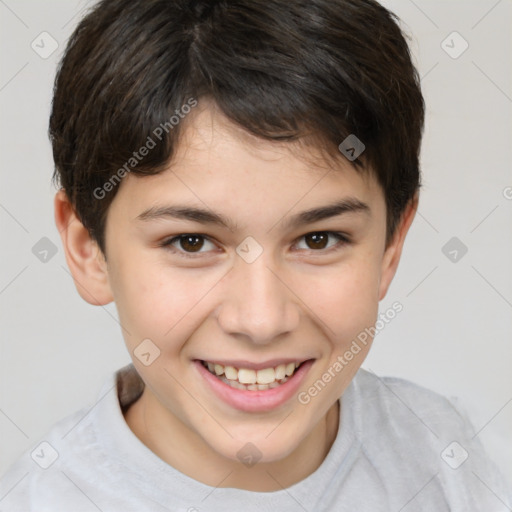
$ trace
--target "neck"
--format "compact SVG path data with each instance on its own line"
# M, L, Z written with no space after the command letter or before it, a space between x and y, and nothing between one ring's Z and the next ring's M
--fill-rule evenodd
M227 487L262 492L276 491L290 486L304 479L315 471L322 463L334 443L338 429L339 415L339 403L338 399L313 429L289 455L280 460L258 464L248 467L241 463L224 457L216 452L199 436L178 420L168 411L163 411L160 403L148 393L146 387L142 395L125 413L125 419L129 427L139 439L144 444L160 458L182 473L204 484L215 487Z

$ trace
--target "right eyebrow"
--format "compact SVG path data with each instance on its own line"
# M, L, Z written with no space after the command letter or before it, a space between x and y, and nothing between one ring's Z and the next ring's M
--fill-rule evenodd
M218 213L201 208L177 205L172 206L168 205L164 206L154 206L147 209L137 216L135 220L148 221L166 218L172 218L193 221L206 224L215 224L234 231L237 225L230 219Z

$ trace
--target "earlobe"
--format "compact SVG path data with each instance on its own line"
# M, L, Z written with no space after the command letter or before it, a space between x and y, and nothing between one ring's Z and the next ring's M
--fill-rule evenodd
M108 278L108 272L105 258L98 246L77 216L64 190L60 189L56 194L54 201L55 222L60 234L68 266L79 294L87 302L93 305L104 305L113 301L113 296Z
M382 263L381 274L381 279L379 285L379 301L384 298L395 274L399 263L406 236L414 218L417 210L419 198L418 191L410 201L405 210L396 229L393 239L385 251Z

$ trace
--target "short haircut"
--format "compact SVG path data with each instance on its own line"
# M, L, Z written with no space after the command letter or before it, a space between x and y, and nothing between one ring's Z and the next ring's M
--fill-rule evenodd
M119 188L117 183L128 171L140 176L163 172L175 152L186 112L202 98L212 100L227 118L250 133L267 141L307 141L343 159L338 145L352 133L366 146L362 155L353 162L356 169L372 171L383 190L387 207L386 238L389 243L402 213L420 185L419 155L424 119L424 105L419 79L397 17L374 0L102 0L83 18L71 36L56 77L49 130L55 163L54 182L63 187L82 223L105 254L104 229L108 208ZM135 159L133 153L145 146L144 157Z

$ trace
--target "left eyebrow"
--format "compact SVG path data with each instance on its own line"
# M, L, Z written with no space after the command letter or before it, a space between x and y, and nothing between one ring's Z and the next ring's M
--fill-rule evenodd
M345 214L352 213L361 213L367 215L371 215L371 210L368 204L365 203L356 198L348 197L334 203L324 206L310 209L299 213L291 217L284 223L287 228L297 227L301 225L308 224Z

